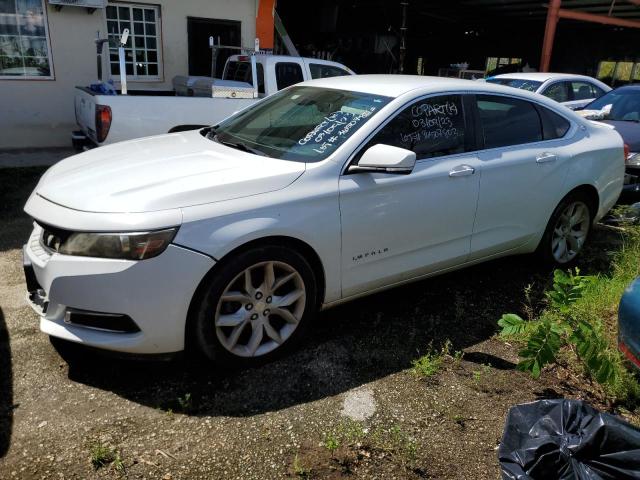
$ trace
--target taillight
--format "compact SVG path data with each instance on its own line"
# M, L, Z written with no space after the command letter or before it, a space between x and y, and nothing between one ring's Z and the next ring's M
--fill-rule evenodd
M110 107L105 105L96 105L95 116L96 138L99 143L103 142L106 138L109 132L110 127L112 120L112 112Z
M625 143L624 146L624 160L626 164L628 158L629 158L630 153L630 149L629 145Z

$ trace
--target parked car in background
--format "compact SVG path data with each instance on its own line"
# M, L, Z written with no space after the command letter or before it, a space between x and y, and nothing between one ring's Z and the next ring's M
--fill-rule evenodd
M186 96L177 96L172 92L146 92L142 95L130 90L128 95L100 95L86 87L77 87L74 101L76 121L80 129L72 134L73 144L78 148L105 145L131 139L212 125L259 100L293 84L312 79L355 74L348 67L336 62L312 58L259 54L255 56L256 72L255 99L250 55L233 55L226 61L222 79L178 77L177 89L184 87ZM218 95L213 99L212 87L216 87ZM203 91L206 96L194 94L197 89Z
M634 367L640 370L640 277L634 280L626 289L620 301L618 316L618 338L620 350Z
M558 102L573 110L582 108L612 89L609 86L598 80L587 76L568 74L532 72L530 73L514 73L498 75L487 78L487 82L518 88L538 93Z
M624 192L629 193L635 193L640 192L640 84L620 87L607 93L607 94L588 105L579 114L585 118L601 121L610 126L621 135L625 143L626 153L626 170Z
M401 284L503 256L537 251L542 258L562 265L571 262L582 250L592 225L616 203L622 187L624 171L623 140L609 128L584 119L549 99L521 90L468 80L392 75L362 75L309 81L275 94L212 127L124 142L76 155L51 167L42 177L24 208L36 223L25 248L25 270L31 303L40 316L40 329L51 336L112 350L139 353L167 353L194 347L208 357L235 363L251 363L270 357L300 340L315 311Z

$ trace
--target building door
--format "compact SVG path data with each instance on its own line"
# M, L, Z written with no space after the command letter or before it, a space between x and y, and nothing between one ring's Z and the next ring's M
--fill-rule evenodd
M209 47L209 37L213 36L217 43L219 41L222 45L241 46L241 21L236 21L188 17L188 45L189 75L198 76L211 76L211 71L212 53ZM240 53L237 51L226 49L218 50L215 77L221 78L225 62L230 55Z

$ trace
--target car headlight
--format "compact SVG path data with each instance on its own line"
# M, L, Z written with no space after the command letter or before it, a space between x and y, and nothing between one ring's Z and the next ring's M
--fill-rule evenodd
M55 251L67 255L119 259L141 260L154 257L162 253L169 245L177 232L177 228L146 232L106 233L98 233L76 232L71 233L65 238L60 240Z
M624 162L628 165L635 166L640 166L640 153L634 153L632 152L627 155L626 162Z

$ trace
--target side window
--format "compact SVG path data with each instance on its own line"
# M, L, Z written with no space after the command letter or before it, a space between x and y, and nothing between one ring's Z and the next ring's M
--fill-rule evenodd
M349 75L349 72L341 68L335 66L319 64L314 63L310 63L309 68L312 79L333 77L338 76L342 76Z
M558 82L551 85L544 90L542 94L547 97L558 102L565 102L569 101L569 94L568 90L569 82Z
M477 95L476 98L479 116L484 136L484 147L488 149L513 145L524 144L543 140L541 121L536 109L532 103L522 100L508 97L485 95Z
M276 82L278 90L284 89L289 86L303 81L303 74L301 66L296 63L280 62L275 65Z
M364 152L367 148L377 144L386 144L415 151L418 159L421 159L466 152L464 111L461 95L449 95L422 99L407 107L398 114L373 137L360 152Z
M570 128L570 124L568 120L554 112L539 105L537 107L542 120L543 132L544 140L550 140L564 137Z
M596 93L595 88L592 84L585 82L571 82L571 87L573 95L573 99L577 101L582 100L594 99L598 96Z

